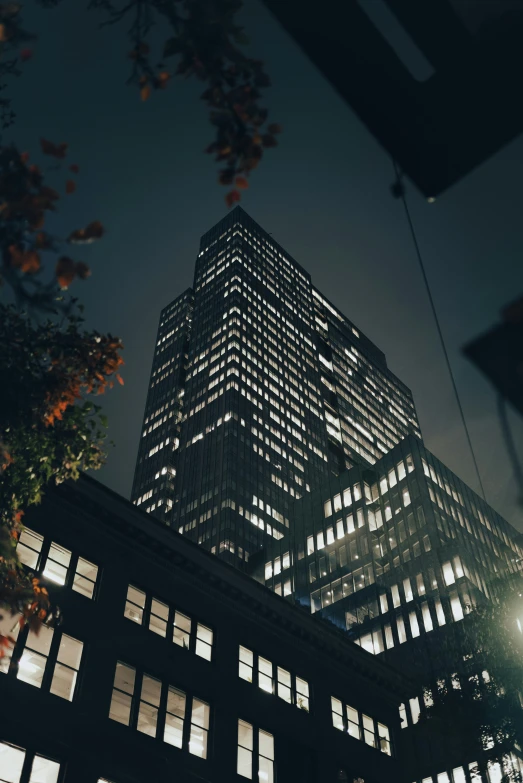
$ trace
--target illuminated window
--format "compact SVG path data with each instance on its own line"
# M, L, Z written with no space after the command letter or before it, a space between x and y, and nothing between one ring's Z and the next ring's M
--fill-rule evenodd
M5 781L5 783L20 783L22 776L22 771L26 755L31 759L29 783L57 783L60 771L60 764L48 758L35 754L29 753L24 749L0 741L0 781ZM24 776L25 781L26 779L27 771Z
M445 615L441 601L439 598L436 598L434 602L439 626L442 626L446 624L446 620Z
M393 607L395 608L399 606L401 602L400 598L399 589L397 585L393 585L391 588L391 592L393 601Z
M428 604L425 600L422 604L422 614L425 631L429 632L433 630L433 625L432 618Z
M68 569L71 559L72 552L64 548L53 542L50 547L43 572L43 576L60 585L64 585L67 578Z
M173 632L173 642L178 645L189 650L191 629L191 622L190 618L180 612L175 611L174 615Z
M167 633L167 625L169 613L169 607L165 604L153 598L151 603L151 607L149 621L149 629L161 636L166 637Z
M271 662L260 656L258 658L258 684L261 689L271 693L273 692L273 667Z
M447 561L447 562L443 563L442 567L443 571L443 575L445 583L448 586L455 582L455 578L451 563Z
M129 584L127 594L127 598L124 611L124 616L133 621L139 624L142 624L146 596L144 592Z
M450 599L451 609L454 621L458 621L463 620L464 614L460 599L458 593L452 593Z
M361 713L356 709L349 705L345 705L338 699L331 697L331 708L333 724L334 728L345 732L355 739L362 740L372 747L377 748L388 755L392 755L391 749L390 734L387 726L381 723L376 722L372 717Z
M309 684L303 679L295 676L289 671L279 666L274 667L273 663L267 659L257 655L247 648L240 645L239 650L239 669L238 673L240 678L252 683L255 669L256 671L258 687L268 693L274 693L286 702L309 712L310 704ZM276 668L276 689L274 685L274 668Z
M158 712L160 703L161 691L161 682L155 678L145 675L142 679L137 725L137 730L150 736L154 737L156 736L158 721Z
M137 730L152 737L158 737L159 727L163 725L163 735L159 736L167 743L204 759L207 757L208 737L210 718L210 705L196 697L188 698L186 693L175 687L164 683L148 674L144 673L140 676L133 667L118 662L116 670L109 717L114 720ZM132 709L135 692L138 688L140 695L136 709ZM185 732L184 728L188 722L190 731ZM165 722L161 721L165 713Z
M239 719L238 727L237 770L237 774L248 779L253 779L253 775L257 777L260 783L274 783L274 739L272 735L260 729L256 732L251 724ZM255 757L257 761L257 770L253 769Z
M36 687L41 688L53 637L54 630L44 625L41 628L38 634L30 630L27 639L24 650L20 659L18 669L17 678Z
M213 631L209 628L199 623L197 624L196 641L196 646L195 650L196 654L206 660L210 661L212 656Z
M239 650L239 677L249 682L253 683L253 675L254 655L252 651L240 645Z
M31 569L36 570L43 543L44 537L24 526L17 545L17 553L20 561Z
M413 698L409 699L409 703L412 720L412 723L415 724L418 722L420 714L420 705L418 697Z
M62 634L59 647L51 685L50 692L67 700L72 701L74 695L78 672L80 665L83 647L83 642L65 634Z
M210 713L210 708L208 704L196 698L192 698L191 725L190 729L189 750L190 753L204 759L207 759L207 751Z
M184 723L186 708L186 697L185 693L169 685L167 696L167 701L165 723L163 740L167 743L179 748L183 747L183 739Z
M130 721L132 701L134 692L135 680L136 673L135 669L123 663L118 662L116 668L109 717L114 720L125 725L129 725Z
M419 636L420 632L419 625L416 613L414 611L409 613L409 618L412 637L415 638Z
M73 580L72 589L88 598L92 599L94 594L98 573L98 566L80 557L79 556Z

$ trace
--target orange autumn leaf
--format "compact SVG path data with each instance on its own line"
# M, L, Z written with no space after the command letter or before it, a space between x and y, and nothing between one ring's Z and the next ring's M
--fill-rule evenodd
M84 229L77 229L70 234L67 241L70 243L87 244L101 238L105 232L103 225L100 221L93 221Z
M5 42L7 39L6 28L4 24L0 24L0 42Z
M122 377L117 372L116 377L117 379L120 384L121 385L123 386L124 385L124 381Z
M150 84L146 83L141 86L140 91L140 97L142 101L147 101L150 96L151 92L151 88Z
M75 267L75 271L77 275L81 280L85 280L91 275L91 271L89 266L83 262L77 262Z
M158 85L159 88L164 89L167 85L170 75L168 72L164 71L164 72L159 73L157 77Z
M67 194L72 194L76 189L76 184L72 179L71 181L70 179L66 181L66 184L65 189Z
M40 258L37 252L33 250L29 251L23 251L15 245L11 245L9 248L12 266L24 273L33 274L37 272L40 268Z
M240 189L246 189L249 187L249 183L247 179L243 176L237 176L235 180L236 187Z
M55 270L58 284L62 288L67 288L74 279L76 272L76 266L74 261L68 257L62 256L58 259Z
M65 158L68 146L68 144L66 143L55 144L41 137L40 142L41 148L43 153L52 157L59 159Z
M236 190L232 190L225 196L225 200L228 207L230 207L236 202L240 201L241 197L239 192Z

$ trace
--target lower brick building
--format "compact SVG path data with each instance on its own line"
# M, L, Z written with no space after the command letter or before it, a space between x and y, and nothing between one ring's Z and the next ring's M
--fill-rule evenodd
M29 511L18 548L21 561L46 584L64 617L58 628L43 628L38 637L26 629L19 633L14 649L0 663L0 780L9 783L237 783L250 779L263 783L388 783L405 780L397 737L401 734L399 707L410 694L413 685L388 664L348 640L343 632L289 602L155 520L89 477L48 493L42 505ZM3 616L1 630L16 633L16 618Z

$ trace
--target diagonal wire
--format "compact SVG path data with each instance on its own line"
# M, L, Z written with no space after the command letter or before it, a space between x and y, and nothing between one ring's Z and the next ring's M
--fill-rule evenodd
M498 397L498 410L503 436L510 461L512 465L520 493L520 499L523 504L523 467L519 460L518 455L511 431L508 419L507 407L505 398L500 394Z
M402 175L395 160L393 160L393 164L396 177L396 182L393 186L393 196L401 198L403 204L421 273L423 278L442 349L452 385L458 408L470 451L481 492L484 501L487 502L484 488L474 451L469 431L460 399L442 331L429 284L416 235L405 195L405 188L402 182Z

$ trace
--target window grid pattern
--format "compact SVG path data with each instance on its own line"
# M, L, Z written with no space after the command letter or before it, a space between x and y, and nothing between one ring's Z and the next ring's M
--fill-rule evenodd
M109 716L113 720L149 736L186 751L206 760L208 751L208 738L210 722L210 707L208 703L194 696L188 697L185 692L146 673L137 671L134 667L119 661L116 666Z
M99 573L98 566L54 541L44 540L44 536L24 526L17 545L17 553L21 562L33 571L42 571L42 577L56 584L70 587L76 592L90 599L95 598Z
M331 697L332 719L334 728L347 733L355 739L363 741L369 746L377 749L390 756L392 755L392 748L390 734L388 727L384 724L348 705L335 697Z
M171 641L176 645L193 652L198 656L208 661L212 659L214 636L213 630L205 624L192 620L189 616L154 597L148 596L145 592L130 584L128 588L124 611L124 616L130 620Z
M237 763L237 775L249 779L257 778L262 783L274 783L275 775L274 739L273 735L262 729L256 729L249 722L239 719L238 724Z
M257 685L262 690L268 693L276 695L284 701L308 712L310 711L310 691L308 682L304 679L299 677L282 667L276 665L271 661L255 653L251 649L239 645L239 663L238 674L240 678Z

